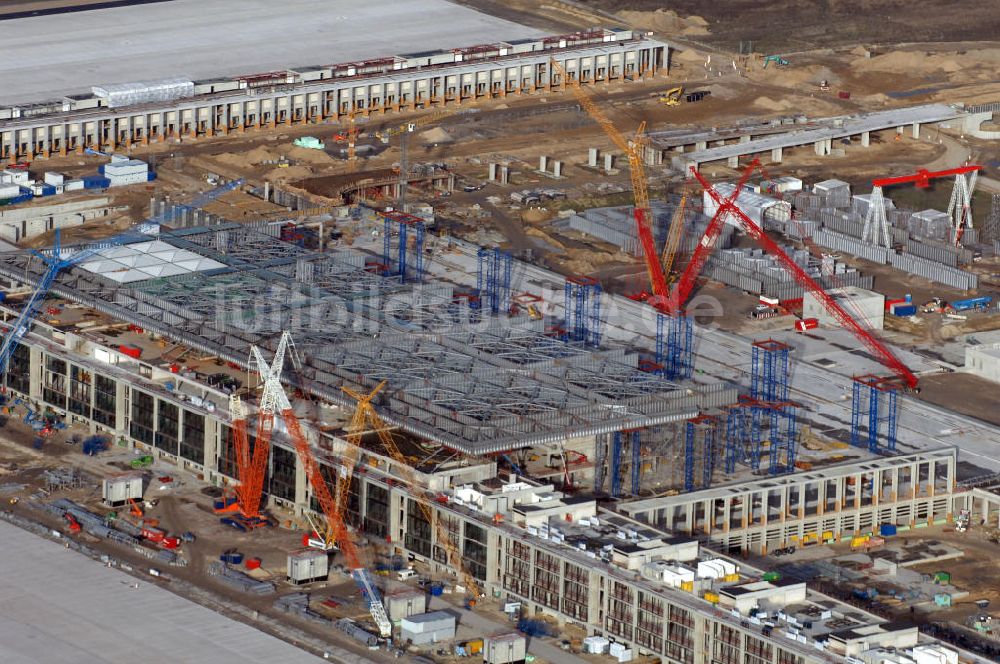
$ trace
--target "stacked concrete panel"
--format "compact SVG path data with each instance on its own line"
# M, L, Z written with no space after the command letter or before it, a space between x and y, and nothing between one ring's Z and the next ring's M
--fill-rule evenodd
M888 263L890 251L886 248L871 245L844 234L821 229L813 236L813 240L821 246L838 251L845 252L875 263L884 264Z
M943 264L939 262L907 254L890 253L888 262L894 267L914 275L923 277L932 281L963 290L970 290L978 287L978 278L976 274Z
M930 241L909 240L906 244L906 252L910 254L955 267L960 264L969 264L972 260L972 251L963 247L956 247L950 244L938 243Z

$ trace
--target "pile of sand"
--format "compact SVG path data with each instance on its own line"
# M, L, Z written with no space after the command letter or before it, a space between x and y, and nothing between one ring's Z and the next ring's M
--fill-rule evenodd
M420 133L420 139L426 143L440 144L443 143L449 143L453 141L453 139L449 133L439 126Z
M917 75L926 72L940 72L953 73L962 70L961 56L954 54L935 54L929 55L924 52L910 51L895 51L871 58L861 57L852 60L851 66L857 70L872 71Z
M525 229L525 234L530 237L536 238L546 243L546 244L564 251L566 249L565 245L556 240L551 236L536 228L529 227Z
M266 178L273 181L299 180L313 176L313 170L307 166L297 165L283 168L274 168L269 171Z
M267 161L271 161L279 159L281 155L276 154L275 152L263 146L259 146L241 155L244 163L257 164Z
M700 16L680 17L674 10L659 9L655 11L639 11L627 10L616 13L628 24L666 34L678 34L690 36L709 35L708 22Z
M291 160L319 166L332 165L337 161L324 151L299 147L293 145L289 147L285 156Z
M672 54L672 59L680 62L701 64L705 62L706 58L705 54L699 52L691 49L685 49L683 50L677 51Z
M752 103L753 106L764 110L779 112L790 110L798 107L798 104L788 99L775 100L766 96L762 96L755 99Z

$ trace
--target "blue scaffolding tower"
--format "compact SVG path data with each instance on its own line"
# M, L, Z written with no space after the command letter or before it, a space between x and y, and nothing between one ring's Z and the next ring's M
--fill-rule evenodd
M872 453L888 452L892 454L896 451L899 385L894 379L868 375L853 378L851 445L857 447L866 447Z
M693 373L693 326L692 319L687 316L673 316L657 313L656 342L656 355L655 360L659 367L658 372L669 379L674 380L689 379Z
M764 341L754 341L752 347L751 395L754 399L767 402L784 402L788 400L789 364L789 352L790 348L787 344L769 339Z
M793 402L764 402L748 396L741 396L738 404L728 407L725 454L725 472L729 474L735 472L737 465L743 465L755 471L760 470L765 440L768 454L768 471L771 475L793 472L797 453L798 437L797 407Z
M714 468L719 422L717 418L705 414L686 421L685 444L684 490L690 492L697 488L705 489L710 487ZM700 487L695 484L697 466L700 460Z
M384 221L383 240L383 262L390 274L398 275L401 282L412 281L421 282L423 277L423 264L425 228L423 220L418 217L404 213L392 211L381 213ZM409 239L413 237L412 268L409 259ZM393 237L397 238L397 242L393 242Z
M641 440L640 429L624 431L617 431L612 434L611 449L608 458L608 473L610 477L610 496L616 498L621 497L622 493L623 473L623 458L625 442L625 436L629 434L629 442L631 454L630 470L631 480L631 491L634 496L639 494L641 478ZM603 478L595 471L595 492L602 490ZM596 467L600 468L602 464L602 457L598 454Z
M565 285L565 328L567 337L571 341L580 341L587 345L596 346L600 345L602 331L601 326L600 311L601 287L595 278L578 276L567 277Z
M478 269L477 286L481 307L487 308L494 313L509 313L511 306L511 287L513 264L513 259L511 255L496 248L492 249L480 248L477 253L478 261Z

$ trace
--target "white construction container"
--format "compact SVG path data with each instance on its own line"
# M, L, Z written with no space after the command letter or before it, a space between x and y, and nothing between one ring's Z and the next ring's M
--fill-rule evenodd
M302 549L288 554L287 561L287 577L290 582L297 585L327 579L329 572L329 558L327 552L317 549Z
M11 184L27 185L30 179L29 174L27 170L20 170L4 169L0 175L0 182Z
M713 559L711 560L698 562L697 573L698 578L709 579L717 579L737 573L737 568L735 564L721 559Z
M0 185L0 200L12 198L20 195L20 186L16 184L5 183Z
M384 605L391 621L399 621L414 615L423 614L426 610L427 597L426 593L421 590L415 589L408 589L386 595L384 599Z
M882 329L884 325L885 309L885 296L879 293L853 286L831 289L827 292L856 320L864 326L876 329ZM829 314L826 309L813 294L805 292L803 303L803 319L816 318L822 327L840 327L839 321Z
M111 186L121 186L138 183L147 182L148 180L149 167L147 163L139 160L125 160L114 161L104 166L104 175L110 182Z
M583 639L582 645L584 653L597 654L603 654L607 652L611 641L602 636L591 636Z
M142 500L143 494L143 478L141 473L135 472L129 472L102 479L102 498L105 504L112 507L119 507L127 504L129 500Z
M408 616L400 621L401 629L401 636L404 642L409 641L416 645L423 645L445 641L449 641L455 638L456 622L455 616L444 611L435 611L427 613Z
M912 656L916 664L958 664L958 652L938 644L916 645L911 651Z
M527 654L527 640L524 635L517 633L508 633L484 638L483 658L484 664L520 664L524 662Z
M73 179L69 180L66 180L64 184L64 191L75 191L84 189L84 184L82 179Z
M64 177L62 174L54 172L46 172L43 176L44 183L49 184L55 186L64 185Z

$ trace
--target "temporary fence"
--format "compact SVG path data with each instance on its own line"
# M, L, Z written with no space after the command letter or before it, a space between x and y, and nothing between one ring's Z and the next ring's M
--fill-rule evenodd
M825 230L814 233L813 240L821 246L838 251L842 251L878 264L887 264L890 252L887 248L867 244L849 236L843 234Z
M970 290L978 287L978 278L976 274L943 264L939 262L907 254L890 253L890 263L893 267L930 280L939 283L963 290Z

